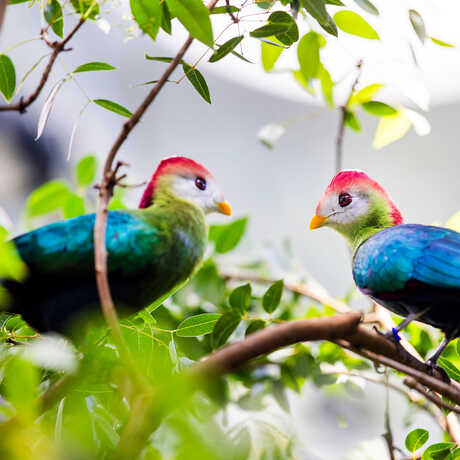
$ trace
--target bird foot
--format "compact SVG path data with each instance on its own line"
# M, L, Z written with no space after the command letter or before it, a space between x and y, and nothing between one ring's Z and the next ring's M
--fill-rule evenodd
M435 373L436 374L440 375L442 380L447 383L451 383L451 380L447 373L444 369L437 365L437 362L433 360L429 359L425 363L427 367L428 374L436 377Z
M380 335L388 340L395 345L398 353L404 363L408 363L412 359L412 355L405 349L401 343L401 337L398 330L396 328L392 328L392 330L385 333L381 332L375 325L374 330Z
M374 326L374 330L380 335L391 341L398 343L401 341L401 335L400 337L399 332L396 328L392 328L392 330L384 333L380 331L376 326Z

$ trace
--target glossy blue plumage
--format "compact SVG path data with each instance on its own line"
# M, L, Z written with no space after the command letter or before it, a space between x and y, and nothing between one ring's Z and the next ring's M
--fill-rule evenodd
M161 300L186 281L203 257L206 243L206 226L203 214L185 202L179 202L173 207L161 207L143 210L109 212L107 225L106 242L108 253L108 275L113 298L118 308L133 312ZM82 313L100 312L99 299L95 280L93 234L95 215L90 214L43 227L13 239L21 257L28 267L28 277L22 282L0 281L9 292L11 301L7 311L19 313L37 330L67 332Z
M356 251L353 261L353 277L360 290L391 310L403 316L419 312L429 307L430 309L420 320L439 328L448 333L456 328L460 322L460 233L448 229L432 226L409 224L388 228L377 233L365 241Z

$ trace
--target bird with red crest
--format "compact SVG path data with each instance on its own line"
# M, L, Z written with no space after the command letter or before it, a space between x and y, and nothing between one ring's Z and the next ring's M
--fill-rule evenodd
M208 230L205 216L214 211L230 216L231 210L211 173L203 166L188 158L178 156L162 160L145 190L138 209L113 211L108 212L106 240L108 255L108 277L113 298L118 308L126 312L132 313L150 305L158 305L186 282L199 265L205 253ZM20 313L29 324L40 332L49 331L68 332L83 314L99 311L99 299L95 279L93 233L96 215L88 214L83 216L51 224L22 235L12 240L19 254L27 266L27 277L21 282L0 279L1 285L8 292L6 310L15 313Z
M414 320L418 320L440 329L445 333L445 339L427 362L433 368L449 341L460 335L460 233L441 227L416 224L404 224L401 214L384 189L364 172L355 170L346 170L338 173L330 183L319 202L310 224L310 230L327 225L344 235L352 250L353 272L354 281L361 291L393 312L406 318L388 336L399 340L398 332Z

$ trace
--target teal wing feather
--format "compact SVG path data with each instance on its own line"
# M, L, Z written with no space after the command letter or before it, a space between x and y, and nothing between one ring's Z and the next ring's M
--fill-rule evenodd
M34 275L84 276L93 275L94 265L94 243L93 234L95 219L95 214L89 214L72 219L48 225L13 239L20 255ZM142 270L152 256L159 241L159 230L136 215L127 211L111 211L108 215L106 242L109 255L108 272L117 271L130 275ZM161 252L161 247L157 247L156 252Z

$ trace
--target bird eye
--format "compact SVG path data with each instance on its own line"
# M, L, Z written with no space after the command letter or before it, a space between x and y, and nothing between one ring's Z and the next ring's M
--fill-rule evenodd
M195 180L195 184L198 189L203 191L204 190L206 189L206 181L205 179L201 177L197 177Z
M342 193L339 195L338 202L341 207L345 207L349 205L352 201L352 197L350 194L346 193Z

